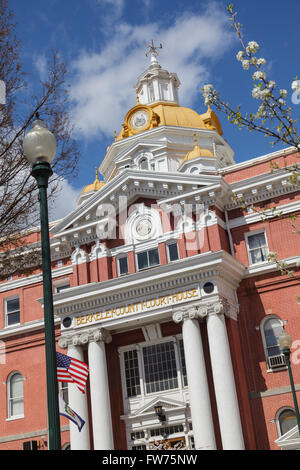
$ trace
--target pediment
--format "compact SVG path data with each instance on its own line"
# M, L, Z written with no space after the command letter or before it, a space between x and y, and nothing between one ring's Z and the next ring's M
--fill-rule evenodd
M300 450L300 440L298 426L297 424L296 426L288 431L283 435L278 438L275 442L282 450Z
M128 160L128 159L142 151L148 151L152 153L155 153L155 151L165 148L165 143L160 142L156 143L155 143L148 141L139 140L123 150L124 151L118 152L118 156L115 160L115 164Z
M114 209L116 214L119 214L120 203L126 201L127 207L132 204L139 198L150 198L159 201L166 199L178 197L193 193L196 190L219 186L222 181L222 177L215 175L194 176L177 173L158 173L151 171L139 171L130 169L126 169L109 182L99 191L93 195L62 220L52 227L51 232L54 237L74 234L80 230L86 230L88 235L99 220L97 216L97 211L100 205L111 205Z
M132 418L136 418L143 415L151 413L151 414L155 414L155 412L154 407L158 405L162 406L165 411L171 410L174 411L179 410L177 411L186 409L187 405L186 402L184 402L176 400L161 396L162 397L157 397L152 400L138 409L132 414Z

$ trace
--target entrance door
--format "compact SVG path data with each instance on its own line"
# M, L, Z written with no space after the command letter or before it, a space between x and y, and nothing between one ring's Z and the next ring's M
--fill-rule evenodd
M183 437L175 437L177 438L163 440L161 441L156 441L156 442L152 444L151 442L150 446L150 450L168 450L175 449L173 450L180 449L186 449L185 438Z

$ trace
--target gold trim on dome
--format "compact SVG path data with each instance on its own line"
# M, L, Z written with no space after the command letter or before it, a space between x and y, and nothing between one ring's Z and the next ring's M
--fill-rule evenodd
M118 140L121 138L125 138L153 128L158 126L159 122L159 117L149 106L145 105L138 104L128 111L125 117L122 131L118 138Z
M200 115L206 127L206 128L210 129L215 130L221 135L223 135L223 131L221 125L217 116L215 112L211 110L210 106L208 103L208 108L206 113Z
M190 161L197 158L204 157L215 158L215 157L212 151L208 149L199 147L196 134L194 134L194 140L195 144L193 150L190 151L181 162L179 166L182 166L185 162Z
M159 122L159 117L148 105L138 104L130 109L126 115L124 120L123 129L119 135L117 140L123 139L132 135L135 135L153 128L158 126Z
M160 101L147 105L138 104L128 111L124 120L123 127L120 134L114 139L118 141L122 139L159 126L166 125L171 126L195 128L202 129L215 130L220 135L224 135L218 118L209 106L205 114L199 114L195 111L193 109L180 106L176 103ZM143 110L150 114L149 119L145 125L135 129L130 123L130 120L134 114L134 113Z
M95 171L96 177L94 183L88 185L84 187L81 194L85 194L89 192L96 191L97 191L102 188L105 184L103 181L99 181L98 176L98 171L97 167L95 167Z

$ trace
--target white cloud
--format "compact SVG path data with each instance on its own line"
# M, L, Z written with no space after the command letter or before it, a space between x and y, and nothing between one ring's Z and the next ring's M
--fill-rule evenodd
M64 178L60 178L59 186L52 201L49 202L49 220L54 221L58 220L64 217L76 208L76 202L81 190L73 188ZM51 180L49 185L51 187Z
M182 106L191 106L200 92L201 86L210 78L211 60L217 60L231 45L233 36L228 27L228 20L226 15L215 2L211 2L209 7L201 14L186 13L180 16L169 26L157 23L134 25L119 21L118 27L112 30L109 40L99 53L82 52L80 56L74 64L75 78L71 90L71 98L73 105L73 117L76 128L84 137L89 137L113 136L114 130L120 131L122 120L127 112L136 102L136 97L134 89L138 76L149 66L149 60L144 55L146 43L152 40L163 44L163 48L160 52L159 63L171 72L177 72L182 85L179 90L180 102ZM118 4L120 9L123 5L123 1L119 0ZM101 1L110 2L110 0L99 0Z
M37 71L41 80L44 80L47 76L48 68L47 59L45 54L41 54L39 55L35 54L33 58L33 64Z

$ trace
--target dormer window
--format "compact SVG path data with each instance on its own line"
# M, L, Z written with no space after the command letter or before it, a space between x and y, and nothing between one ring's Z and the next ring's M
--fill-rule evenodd
M143 170L148 170L149 168L148 159L144 157L144 159L143 157L140 161L140 169Z

